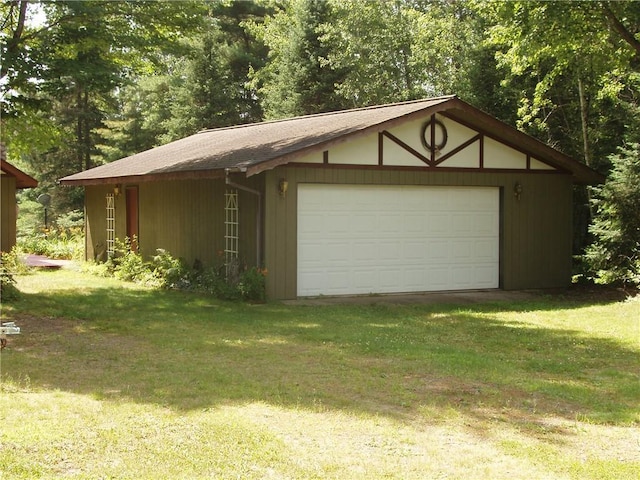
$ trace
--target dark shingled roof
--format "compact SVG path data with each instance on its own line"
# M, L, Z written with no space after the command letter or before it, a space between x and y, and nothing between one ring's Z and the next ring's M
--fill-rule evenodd
M38 181L32 177L6 161L6 148L4 144L0 144L0 171L4 174L14 177L16 180L16 188L20 189L38 187Z
M575 180L580 183L598 183L602 181L601 176L584 165L499 121L453 96L446 96L416 101L305 116L281 120L207 130L173 142L61 179L62 185L83 185L178 178L197 178L222 176L226 170L244 172L249 176L290 162L310 152L326 150L330 146L373 131L380 131L419 115L423 116L441 112L500 140L530 152L538 158L574 174Z

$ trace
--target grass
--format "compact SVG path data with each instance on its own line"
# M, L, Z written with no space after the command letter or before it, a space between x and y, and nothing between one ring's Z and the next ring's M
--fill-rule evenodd
M0 397L0 479L63 478L369 479L374 478L637 479L640 469L639 299L617 300L577 295L537 296L525 302L498 302L473 305L373 305L293 306L274 303L255 305L227 303L194 294L150 290L69 270L18 277L22 299L2 308L3 321L15 321L23 330L2 353Z

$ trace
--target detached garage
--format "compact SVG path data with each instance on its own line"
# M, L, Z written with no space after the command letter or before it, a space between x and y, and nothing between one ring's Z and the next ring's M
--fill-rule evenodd
M274 300L309 296L481 289L553 288L569 285L571 272L572 195L573 183L594 184L604 180L597 172L463 102L454 96L422 100L206 131L61 180L62 185L86 185L87 258L99 258L118 239L135 232L141 253L151 255L160 247L188 261L211 265L221 261L266 267L268 296Z

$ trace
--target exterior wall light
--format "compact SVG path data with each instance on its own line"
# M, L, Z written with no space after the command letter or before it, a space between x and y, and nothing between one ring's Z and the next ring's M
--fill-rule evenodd
M120 195L121 193L121 189L120 185L116 185L113 190L113 193L116 197Z
M523 190L522 184L520 182L516 182L514 186L514 195L516 199L516 200L520 200L521 195Z
M280 178L278 186L278 190L280 194L280 196L285 197L288 189L288 181L284 178Z

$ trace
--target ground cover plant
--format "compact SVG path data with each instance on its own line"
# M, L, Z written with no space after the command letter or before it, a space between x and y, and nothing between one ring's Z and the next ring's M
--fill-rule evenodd
M84 270L100 276L112 276L118 279L150 287L185 290L208 294L223 300L241 300L253 302L262 302L266 300L265 279L268 270L234 263L229 274L222 257L217 265L204 266L199 263L192 267L188 265L182 259L176 258L164 249L158 249L150 259L145 259L139 252L132 248L132 242L128 237L123 240L115 239L115 253L104 262L97 263L89 262L83 264ZM138 242L134 236L133 243Z
M638 325L640 300L583 295L533 295L524 301L453 305L393 305L372 297L372 304L308 306L276 303L250 304L224 302L190 292L158 290L69 270L15 277L21 296L1 310L3 321L15 321L23 330L1 354L0 417L0 479L64 478L369 479L373 478L636 479L640 470Z

